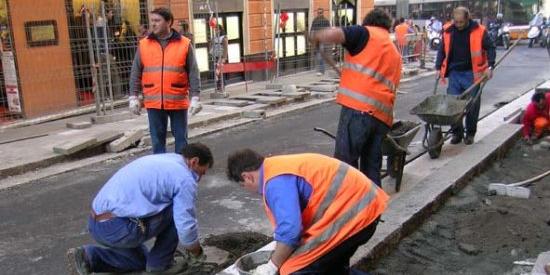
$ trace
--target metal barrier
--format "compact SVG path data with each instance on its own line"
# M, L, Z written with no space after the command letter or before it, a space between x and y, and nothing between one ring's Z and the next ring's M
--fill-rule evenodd
M398 50L402 56L403 64L408 64L418 62L422 65L420 67L424 67L427 48L426 37L422 31L418 33L410 34L405 35L405 39L395 39L395 44Z

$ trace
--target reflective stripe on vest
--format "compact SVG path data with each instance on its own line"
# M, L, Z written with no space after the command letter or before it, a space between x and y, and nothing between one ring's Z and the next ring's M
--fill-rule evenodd
M267 206L266 193L270 180L280 175L289 174L299 176L309 183L312 189L307 205L301 212L302 220L302 228L300 245L294 252L282 265L279 271L281 275L286 275L302 269L332 250L347 239L353 236L372 223L375 219L379 217L386 207L389 199L388 195L374 184L361 172L345 163L333 158L318 154L298 154L270 157L265 159L263 164L264 202L266 213L272 225L277 225L270 208L281 207L276 204Z
M485 31L485 26L479 25L470 31L470 51L472 67L472 71L474 75L474 81L479 80L484 74L488 67L488 64L486 52L483 49L483 38ZM445 78L449 66L448 61L448 57L450 56L451 44L451 32L448 27L444 29L443 38L445 57L442 63L440 72L440 76L442 80Z
M179 95L165 94L164 96L158 95L144 95L144 101L153 101L160 100L163 98L167 100L184 100L188 98L188 96L184 95Z
M366 75L370 77L374 78L379 81L386 85L391 91L395 92L396 90L396 86L388 79L379 73L374 70L370 68L368 68L358 64L348 63L350 62L344 62L343 67L344 68L352 70Z
M389 126L393 124L393 107L397 89L401 77L402 59L387 30L382 28L366 26L369 33L369 41L359 54L352 55L346 53L345 60L342 70L341 80L339 90L337 97L337 103L352 109L369 114Z
M167 71L180 73L184 73L186 72L184 68L183 67L167 66L162 67L160 66L152 66L148 67L144 67L143 69L143 72L156 72Z

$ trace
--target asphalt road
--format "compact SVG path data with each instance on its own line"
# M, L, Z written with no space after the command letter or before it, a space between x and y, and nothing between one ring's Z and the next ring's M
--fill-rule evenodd
M0 274L65 274L64 257L66 249L91 242L86 230L86 221L91 200L102 185L116 170L133 158L84 168L41 180L0 193ZM313 127L319 126L335 132L340 108L334 104L325 104L312 109L231 129L201 138L201 142L208 144L214 152L216 164L200 184L198 207L199 225L202 236L236 231L251 230L269 234L271 230L264 216L259 195L248 193L225 179L226 156L235 149L250 147L266 154L279 154L301 152L318 152L332 155L333 141L321 134L312 131ZM524 46L519 46L497 71L493 79L486 87L483 96L482 116L494 110L494 104L509 101L546 79L550 79L550 60L544 49L528 49ZM428 77L403 84L400 89L403 93L399 95L396 107L397 119L417 120L417 118L408 114L409 110L432 92L435 77ZM439 91L443 92L445 87L440 87ZM418 142L413 144L419 147Z

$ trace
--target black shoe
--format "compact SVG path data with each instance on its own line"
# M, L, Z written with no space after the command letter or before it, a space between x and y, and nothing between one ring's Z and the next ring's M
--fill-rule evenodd
M453 134L451 141L451 144L458 144L462 142L463 136L461 135Z
M474 143L474 135L468 135L464 138L464 142L466 145L470 145Z
M67 266L68 274L73 275L87 275L92 273L89 265L86 261L85 256L85 251L83 247L78 247L76 248L72 248L68 250L66 255L67 259Z

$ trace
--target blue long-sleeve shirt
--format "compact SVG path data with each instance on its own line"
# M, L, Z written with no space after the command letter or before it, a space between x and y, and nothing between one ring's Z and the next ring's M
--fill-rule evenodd
M275 220L275 228L273 236L276 241L280 242L292 247L297 247L300 243L302 232L302 222L301 215L308 203L312 192L311 184L302 177L290 174L284 174L270 179L266 184L262 180L259 185L259 193L263 195L264 185L267 184L265 194L267 205L271 211ZM263 179L263 166L260 170L260 180Z
M118 217L140 218L152 216L159 213L167 207L173 206L173 215L175 224L181 244L185 246L190 246L198 241L198 232L195 208L198 175L189 169L181 155L172 153L144 156L128 164L114 174L100 190L93 201L92 206L94 212L99 214L109 212Z

